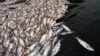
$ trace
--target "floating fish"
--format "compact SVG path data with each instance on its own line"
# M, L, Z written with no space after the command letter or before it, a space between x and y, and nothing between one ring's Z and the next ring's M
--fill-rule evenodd
M63 40L59 40L56 44L52 51L53 52L52 55L53 56L58 53L59 49L60 51L61 41Z
M82 40L78 37L73 37L76 39L77 39L78 42L85 48L90 51L95 51L94 48L93 48L86 42Z
M63 24L62 27L67 31L71 31L71 29L67 26Z
M70 32L63 32L59 34L61 35L65 35L75 33L72 31L68 31Z

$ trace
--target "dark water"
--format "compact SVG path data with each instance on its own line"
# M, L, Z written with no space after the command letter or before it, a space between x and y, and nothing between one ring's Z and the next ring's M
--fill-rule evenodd
M83 2L81 1L76 0L76 1L78 4L74 6L72 4L70 8L69 7L69 12L67 13L65 13L65 17L63 17L63 19L66 23L65 24L69 26L73 31L76 31L76 33L71 35L61 36L58 38L63 38L61 49L60 52L55 56L100 56L100 0L83 0ZM76 40L72 37L75 36L77 35L82 39L90 44L95 50L94 52L89 51L83 48L77 41L78 40ZM75 0L70 0L73 2L75 2Z

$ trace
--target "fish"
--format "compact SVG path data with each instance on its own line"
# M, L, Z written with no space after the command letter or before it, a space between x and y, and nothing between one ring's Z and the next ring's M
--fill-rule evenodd
M74 31L70 31L68 32L63 32L59 34L61 35L65 35L74 33Z
M61 28L57 30L55 34L59 34L63 29L64 28Z
M14 48L14 44L12 42L11 44L10 42L9 47L10 50Z
M34 33L31 29L30 36L33 37L34 35Z
M55 26L59 26L63 24L63 22L58 22L60 23L55 23L54 27Z
M40 42L41 43L46 40L47 35L45 34L41 37Z
M32 51L38 43L37 42L33 44L29 47L30 52L31 51Z
M57 21L52 21L54 22L51 22L50 26L53 26L56 22Z
M17 50L17 55L20 56L22 55L22 51L21 53L22 50L22 47L20 45Z
M9 46L10 42L10 40L8 39L5 44L7 48Z
M55 44L58 40L58 36L55 36L52 42L52 45L55 46Z
M21 46L25 46L25 44L23 40L23 38L22 40L20 37L19 42Z
M29 54L28 56L36 56L38 53L40 49L40 47L37 47L34 51Z
M67 26L63 24L62 23L62 27L67 31L71 31L71 29Z
M81 39L77 36L78 37L74 37L84 48L90 51L94 51L96 50L92 47L86 42Z
M50 29L48 35L48 36L50 39L53 35L53 31L54 30Z
M51 46L47 46L47 47L44 51L43 56L48 56L51 49Z
M16 30L14 30L14 34L17 36L18 35L18 31Z
M52 51L53 52L52 55L53 56L58 53L59 49L60 51L61 41L63 40L58 40L58 41Z

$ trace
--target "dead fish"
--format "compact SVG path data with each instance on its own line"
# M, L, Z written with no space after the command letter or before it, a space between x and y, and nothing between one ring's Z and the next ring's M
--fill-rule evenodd
M51 46L48 46L44 51L43 56L48 56L49 51L50 53Z
M71 31L71 29L67 26L63 24L62 27L67 31Z
M53 26L56 22L57 21L53 21L50 25L51 26Z
M14 30L14 33L17 37L18 33L18 30Z
M9 46L10 42L10 40L8 39L5 44L7 48Z
M22 50L22 47L20 45L17 50L17 55L20 56L22 55L22 51L21 53Z
M59 26L62 25L63 22L59 22L61 23L55 23L54 27L55 26Z
M47 35L45 33L41 38L40 43L41 43L45 40L46 40Z
M74 33L74 31L70 31L68 32L63 32L59 34L61 35L65 35Z
M30 52L31 51L32 51L38 43L37 42L33 44L29 47Z
M10 42L9 47L10 50L14 48L14 44L12 42L11 44Z
M53 47L54 46L58 39L58 36L55 36L52 42Z
M51 29L50 28L48 35L49 33L48 37L51 38L53 34L53 30Z
M56 17L59 18L60 18L64 16L63 14L64 13L60 14ZM62 12L62 11L61 10L61 12Z
M59 40L56 44L52 51L53 52L52 55L53 56L56 54L58 54L56 53L60 50L61 42L63 40Z
M23 38L22 40L20 37L19 42L21 46L25 46L25 44L23 40Z
M34 35L34 33L31 29L30 36L33 37Z
M44 17L43 22L44 25L47 24L47 18L45 18Z
M53 19L51 19L49 23L51 27L55 22Z
M57 30L55 34L59 34L63 29L64 28L61 28Z
M30 27L26 29L25 32L29 31L33 28L31 27Z
M36 56L40 49L40 47L38 47L32 52L27 56Z
M82 40L78 37L73 37L76 39L77 39L78 42L85 48L90 51L95 51L94 48L93 48L86 42Z

